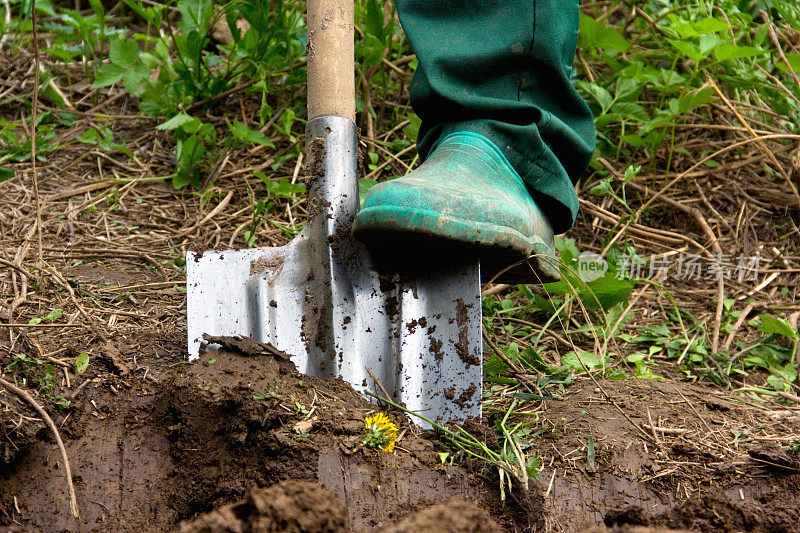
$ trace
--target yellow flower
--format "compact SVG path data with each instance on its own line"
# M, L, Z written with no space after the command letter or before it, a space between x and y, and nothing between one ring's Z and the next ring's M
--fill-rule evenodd
M394 450L395 442L398 436L398 429L396 425L390 421L386 415L381 413L365 418L365 431L362 441L365 446L374 449L378 448L386 452L391 452Z

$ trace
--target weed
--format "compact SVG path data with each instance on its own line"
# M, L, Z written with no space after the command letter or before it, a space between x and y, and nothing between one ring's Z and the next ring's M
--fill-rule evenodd
M263 393L259 391L254 391L252 396L254 400L258 400L275 399L280 400L279 390L278 389L278 385L274 385L274 391L272 388L268 389L266 393Z
M303 415L307 415L309 414L309 410L305 405L298 401L294 402L295 409L297 413Z
M365 430L362 439L362 444L367 447L373 449L379 449L386 452L393 452L398 434L398 429L396 425L388 419L386 415L381 413L365 418Z
M11 354L12 361L5 366L4 369L5 372L11 372L16 370L26 365L34 367L35 366L40 366L44 363L41 360L31 357L23 353L17 354Z
M587 465L589 469L594 470L597 468L595 463L595 459L596 451L593 436L590 432L588 439L587 452Z
M252 247L255 242L257 232L265 222L266 216L274 204L272 201L268 202L262 198L256 200L252 192L248 189L247 193L251 203L251 221L249 229L245 230L244 236L246 247Z
M29 320L29 324L35 325L44 322L51 322L57 320L63 316L63 310L60 308L56 308L52 310L47 314L43 317L39 318L33 318Z
M90 361L90 357L88 353L81 353L76 357L75 364L76 373L80 374L84 373L87 369Z
M409 410L390 400L379 396L367 391L366 394L379 400L407 414L420 419L425 422L439 434L458 451L475 458L485 461L498 469L498 473L500 480L501 498L505 501L505 487L512 487L512 481L518 485L524 490L528 490L528 479L537 477L541 461L537 453L533 457L527 458L520 443L517 439L516 432L527 424L519 423L509 426L509 417L517 405L516 399L497 425L501 433L500 437L502 443L500 452L493 450L484 442L475 437L459 425L455 424L444 426L419 413Z
M52 364L44 364L44 373L40 380L39 393L51 399L56 406L61 409L69 409L71 402L62 396L54 394L56 384L55 369Z

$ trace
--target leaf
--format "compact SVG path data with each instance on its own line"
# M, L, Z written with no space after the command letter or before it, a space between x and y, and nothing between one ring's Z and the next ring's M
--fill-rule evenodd
M95 14L99 16L101 20L101 24L104 19L105 13L103 5L101 1L97 0L89 0L90 5Z
M270 147L274 147L274 145L270 139L263 133L259 131L250 129L246 124L235 120L233 123L229 123L228 126L233 136L238 139L260 145Z
M15 176L14 170L0 167L0 183L11 179Z
M743 360L744 367L757 366L772 372L776 368L780 367L790 361L792 354L790 349L781 347L773 344L761 343L751 348L748 354Z
M596 46L603 25L593 18L581 12L579 20L579 34L582 47L592 47Z
M63 316L63 310L59 308L56 308L49 312L44 318L44 320L49 321L57 320Z
M610 268L603 277L595 280L585 285L569 270L562 266L561 272L564 279L558 282L545 284L543 287L548 294L564 294L577 293L586 308L590 310L598 310L598 305L604 309L608 309L621 302L627 302L635 282L633 279L618 279L615 271Z
M80 374L84 373L88 367L90 358L88 353L81 353L76 357L75 364L76 373Z
M663 86L670 86L682 84L686 81L686 77L672 70L662 69L661 68L660 75L661 82Z
M488 361L484 362L484 374L488 376L498 376L505 372L508 368L507 364L503 362L497 354L492 354Z
M724 42L714 35L706 34L708 35L702 35L699 40L699 51L702 57L706 57L710 51L714 49L718 46Z
M620 137L621 140L629 144L635 148L641 147L646 145L645 141L640 135L634 134L627 134Z
M800 71L800 54L791 52L793 53L786 53L785 55L788 62L791 67L796 73ZM781 62L776 64L776 67L780 70L787 73L789 69L786 67L785 63Z
M789 383L794 382L797 378L798 373L794 365L790 362L785 365L781 366L774 366L769 369L775 375L779 377Z
M798 338L799 335L797 330L792 327L787 320L781 318L768 315L758 315L762 323L759 329L760 332L768 334L776 334L793 339Z
M381 43L385 40L384 31L384 13L382 5L378 0L367 0L366 7L366 12L364 22L365 32L375 36Z
M765 54L770 51L749 46L739 46L728 43L723 43L714 50L714 56L717 61L723 61L733 59L737 59Z
M610 365L610 361L602 362L593 353L578 349L577 351L571 351L562 357L562 363L571 367L576 371L581 372L587 370L591 371L601 369L606 365Z
M694 22L693 27L698 33L703 34L723 32L730 30L730 26L723 21L712 17L707 17L695 23Z
M149 80L150 70L142 63L138 63L133 67L125 72L122 79L126 90L132 95L136 97L141 97L146 88L146 84Z
M642 88L641 82L632 77L626 77L624 76L617 79L615 83L614 93L617 100L623 100L630 97L633 99L638 95Z
M634 311L629 311L623 317L623 313L626 307L626 302L619 302L611 307L606 314L606 322L609 328L614 326L619 320L619 324L616 327L615 331L609 331L608 334L614 334L619 331L624 329L627 324L634 316Z
M680 38L685 40L694 37L699 37L700 34L696 31L692 25L686 22L683 22L672 25L669 29L677 33Z
M609 91L603 87L595 83L589 83L582 81L578 82L578 86L583 89L599 103L604 113L612 106L614 100Z
M139 49L137 43L132 39L119 39L110 43L109 54L109 58L112 63L126 69L132 67L137 61L139 54Z
M620 31L612 27L604 26L601 32L597 44L598 47L605 50L609 49L624 52L629 48L630 42L624 37Z
M603 197L613 193L613 190L610 184L612 178L606 178L596 185L591 188L589 192L593 195Z
M537 453L535 456L527 458L526 463L526 473L530 479L537 479L538 475L541 464L541 456Z
M630 355L626 358L627 362L632 363L640 362L641 361L647 358L647 356L643 353L641 352L637 352Z
M579 32L582 48L601 48L605 54L609 51L624 52L629 48L630 42L624 37L620 31L581 13L579 23Z
M89 128L77 139L79 142L87 144L94 144L96 145L101 143L103 139L100 133L94 128Z
M574 239L566 237L555 236L554 241L556 249L559 253L563 262L567 264L574 258L578 257L580 254Z
M304 184L300 183L292 183L288 178L282 178L277 182L267 179L261 178L270 193L276 196L286 198L293 198L297 195L303 194L306 189Z
M534 369L539 372L545 372L549 367L538 352L531 347L527 347L520 353L517 359L529 367Z
M211 0L179 0L178 7L181 13L181 21L179 25L182 31L183 35L189 36L192 32L205 33L206 27L212 15L213 7ZM196 36L191 40L200 40Z
M699 91L689 93L681 95L677 100L677 105L679 113L687 113L701 106L711 102L714 99L713 94L713 90L710 88L706 88Z
M369 178L360 178L358 182L359 186L359 190L360 202L363 203L364 198L369 189L373 186L377 184L376 180Z
M98 69L96 76L91 88L94 89L112 85L118 82L122 79L124 73L124 69L118 65L111 63L101 65Z
M407 138L413 141L417 140L419 129L421 125L421 120L415 113L410 113L407 117L409 121L408 125L404 127L402 131Z
M684 55L696 62L698 62L704 58L704 55L700 53L700 49L695 45L689 42L670 39L666 40L677 50Z
M379 64L382 60L384 52L384 46L383 42L373 35L368 34L362 39L356 42L355 48L357 57L360 58L360 62L364 67ZM363 111L363 102L362 107L361 111Z
M194 120L199 123L200 121L194 117L189 115L183 111L182 111L163 123L156 126L156 129L161 130L173 130L181 127L187 124L192 124Z
M627 101L617 101L611 108L611 112L618 115L625 120L643 123L650 118L645 108L639 104Z

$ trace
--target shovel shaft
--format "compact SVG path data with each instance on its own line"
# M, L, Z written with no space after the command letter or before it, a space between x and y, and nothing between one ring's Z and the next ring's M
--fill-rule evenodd
M307 7L308 46L307 50L308 66L308 119L312 120L319 117L328 116L344 117L355 123L354 38L354 0L308 0Z

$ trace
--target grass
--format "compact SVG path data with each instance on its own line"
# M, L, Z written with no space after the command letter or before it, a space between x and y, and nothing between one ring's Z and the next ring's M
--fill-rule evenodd
M583 5L574 81L596 114L598 149L579 188L582 210L574 231L557 241L564 281L552 284L484 287L483 310L486 335L486 412L505 446L491 451L517 480L528 475L528 463L518 441L533 433L529 422L546 399L561 395L574 380L661 379L707 380L758 401L798 402L798 273L800 269L797 178L800 131L800 10L792 0L656 0L638 1L606 0ZM25 274L7 274L15 296L2 302L16 321L45 320L55 304L73 319L97 312L101 324L110 320L104 309L137 299L160 298L178 308L183 253L188 246L215 248L284 244L301 229L308 215L302 173L305 114L305 29L302 2L253 0L102 3L92 0L73 9L51 2L36 2L40 75L34 136L30 4L11 0L11 21L1 26L0 67L4 79L21 82L0 87L0 188L9 200L4 209L15 221L32 221L32 139L46 198L41 216L46 246L63 246L64 235L82 236L68 258L72 267L104 257L143 262L165 284L93 295L76 281L53 277L56 288L29 285ZM357 107L365 157L360 191L407 172L419 163L415 142L420 123L408 104L408 86L417 62L389 1L359 0L356 4ZM32 236L0 214L0 224L9 231L0 258L26 272L42 273L42 265L29 257ZM25 357L41 362L44 351L29 343ZM600 276L585 276L590 264L604 267ZM45 372L42 390L46 397L52 373ZM229 30L230 38L220 38L220 23ZM469 438L454 429L453 440ZM169 180L171 189L154 188Z

